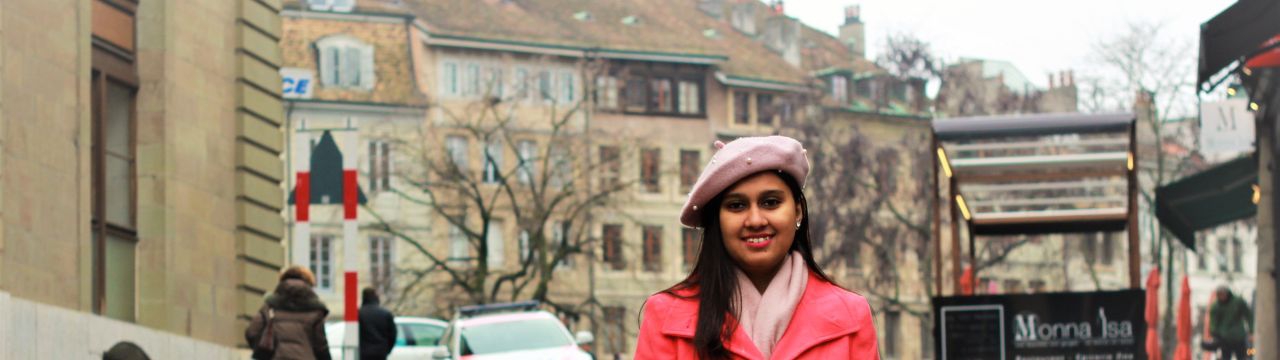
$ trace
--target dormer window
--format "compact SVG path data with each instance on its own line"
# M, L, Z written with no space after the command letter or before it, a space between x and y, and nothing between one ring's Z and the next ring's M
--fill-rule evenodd
M847 80L844 76L838 75L830 77L830 84L831 88L830 93L833 99L839 104L846 104L849 102L848 91L848 85Z
M310 10L317 11L351 12L354 8L356 0L305 0L309 6Z
M327 87L348 88L367 90L372 90L376 81L374 69L374 54L372 46L352 37L344 35L334 35L322 39L316 43L319 68L322 84Z

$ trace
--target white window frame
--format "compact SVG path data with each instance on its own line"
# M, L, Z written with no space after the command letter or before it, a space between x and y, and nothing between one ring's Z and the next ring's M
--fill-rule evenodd
M470 255L471 251L469 243L466 235L461 228L454 224L450 224L448 237L450 242L449 256L446 260L454 266L464 265L468 263L471 257Z
M537 146L535 140L521 140L517 143L519 166L520 166L519 175L519 181L523 184L528 185L532 184L536 171L536 160Z
M835 75L831 77L831 91L833 99L838 103L843 105L849 103L848 90L848 79L841 75Z
M349 12L353 11L356 4L356 0L306 0L307 3L312 11L322 11L345 12Z
M618 87L618 78L611 76L601 76L596 79L597 106L602 109L613 110L619 110Z
M572 72L564 71L560 73L560 86L559 88L560 92L559 97L563 104L571 104L574 102L576 94L576 78Z
M460 96L459 81L459 71L457 62L446 61L441 63L440 76L440 94L447 96Z
M361 90L372 90L376 84L375 55L373 46L361 40L346 34L337 34L324 37L315 43L319 59L318 64L321 76L321 84L327 87L356 89ZM331 56L336 51L336 58Z
M390 236L371 236L369 239L369 279L371 286L376 286L381 294L389 294L394 287L395 271L394 272L395 254L395 238ZM384 278L382 283L376 283L377 275L379 271L384 272Z
M474 97L480 94L481 89L480 85L482 81L481 76L481 69L480 65L474 62L467 62L465 65L465 71L463 71L460 77L461 81L461 96L466 97Z
M554 221L552 229L552 240L555 244L549 248L558 252L562 245L563 244L567 244L571 223L568 221ZM560 262L556 264L555 269L567 269L572 268L573 264L571 260L572 256L567 254Z
M526 261L526 256L530 250L530 235L527 230L522 229L518 236L518 252L517 256L519 264L523 264L524 261ZM534 260L535 265L536 264L536 260ZM536 253L534 258L536 259Z
M700 104L700 87L697 82L686 80L677 80L677 106L676 111L681 114L694 115L701 113Z
M503 163L503 149L500 142L495 141L487 144L485 148L484 164L482 178L482 182L488 184L493 184L498 183L501 174Z
M488 225L488 230L486 233L486 242L488 246L487 261L490 269L503 267L505 258L505 246L503 234L504 224L502 220L496 219L491 219Z
M465 173L468 166L469 141L466 137L458 135L451 135L446 137L446 150L449 157L461 171Z
M504 97L504 91L505 83L504 79L505 73L504 69L500 67L490 67L485 71L486 75L486 80L484 86L485 95L496 98L501 99Z
M310 10L317 11L327 11L332 9L333 4L333 0L305 0L309 6Z
M311 269L316 279L315 288L322 291L332 291L334 286L333 282L334 280L334 236L329 234L313 234L310 240L309 249L310 263Z
M545 102L552 102L556 97L552 74L550 70L542 70L537 72L536 78L536 87L537 91L535 99Z
M368 187L371 192L375 192L384 191L390 189L391 172L393 160L391 152L391 146L389 142L385 140L370 140L369 144L366 169L368 169L367 175Z
M549 169L548 177L549 185L557 188L565 186L573 180L572 160L569 156L568 149L561 147L555 147L549 150L550 160L548 164L552 167Z
M514 100L524 100L531 97L530 92L531 92L529 70L524 67L517 67L512 75L513 77L511 84L513 88L512 95Z

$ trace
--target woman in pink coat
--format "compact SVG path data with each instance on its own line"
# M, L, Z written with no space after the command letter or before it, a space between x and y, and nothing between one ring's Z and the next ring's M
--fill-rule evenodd
M718 152L700 176L681 212L681 224L702 229L703 241L693 270L685 280L650 297L645 303L635 359L879 359L876 337L869 305L863 297L836 286L817 265L807 231L807 203L801 189L810 168L802 145L794 139L780 136L741 138L726 145L717 141Z

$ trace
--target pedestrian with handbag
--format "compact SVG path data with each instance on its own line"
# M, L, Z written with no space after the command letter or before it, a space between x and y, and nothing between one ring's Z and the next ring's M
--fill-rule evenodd
M324 325L324 321L329 311L314 292L315 278L309 269L299 266L290 266L280 276L280 280L272 294L268 295L262 307L254 316L245 332L246 341L253 348L253 359L266 360L309 360L314 359L331 360Z

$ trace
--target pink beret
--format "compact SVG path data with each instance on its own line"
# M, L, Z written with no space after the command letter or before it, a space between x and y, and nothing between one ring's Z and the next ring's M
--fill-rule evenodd
M716 140L715 145L719 150L700 175L682 209L680 220L681 224L692 227L699 227L701 222L699 211L708 211L703 207L714 197L743 178L762 171L779 170L791 175L802 187L809 171L809 164L801 143L789 137L781 136L768 136L766 137L743 137L726 144Z

